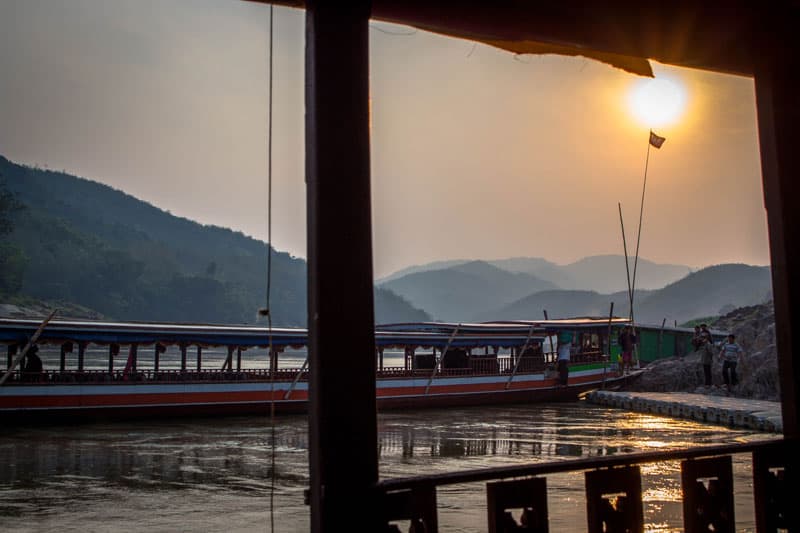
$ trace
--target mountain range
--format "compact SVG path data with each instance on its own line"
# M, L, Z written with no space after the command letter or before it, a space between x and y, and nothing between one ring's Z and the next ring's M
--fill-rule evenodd
M115 319L248 324L257 322L257 310L266 306L267 244L238 232L178 217L111 187L68 174L19 165L0 156L0 231L5 220L12 222L13 231L4 233L0 248L0 303L15 304L14 298L61 302L73 309L86 309L93 315ZM375 311L377 323L437 320L468 321L541 318L546 310L551 318L573 316L606 316L613 301L615 316L629 314L625 259L619 255L591 256L563 266L542 258L519 257L499 260L452 260L408 267L375 283ZM685 265L659 264L640 258L637 264L635 311L637 320L650 322L677 321L716 315L729 308L761 303L771 298L770 268L745 265L719 265L696 271ZM306 261L272 249L271 315L276 326L304 326L306 322ZM14 195L22 208L10 212L3 186Z
M543 258L520 257L483 261L506 272L526 274L552 284L553 288L596 291L602 293L609 293L627 291L627 279L624 255L598 255L583 258L568 264L560 265ZM690 274L694 270L687 265L667 264L660 264L639 257L634 266L634 259L629 258L629 267L631 276L636 266L636 288L646 290L659 289ZM380 285L391 286L391 282L415 273L447 269L460 266L475 260L460 260L438 261L402 269L378 281Z
M411 303L428 311L438 320L476 322L482 321L544 318L545 313L551 318L583 316L606 316L612 311L617 316L629 316L630 300L627 289L619 291L603 291L617 283L614 279L621 277L627 285L623 256L592 256L567 266L566 272L559 271L558 266L545 260L519 258L506 261L437 262L413 267L405 274L387 277L379 286L386 287L407 299ZM687 267L676 265L661 265L640 259L637 270L643 280L668 279L666 285L656 289L637 289L634 296L634 315L637 321L648 323L682 323L695 318L717 316L737 307L759 304L772 299L770 267L738 264L713 265L693 272ZM534 266L541 277L528 273L503 271L497 265ZM574 272L586 271L585 281L577 283ZM578 288L593 285L601 290Z

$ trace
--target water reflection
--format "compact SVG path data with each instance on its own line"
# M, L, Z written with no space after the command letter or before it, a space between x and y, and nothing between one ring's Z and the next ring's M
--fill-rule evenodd
M0 439L0 518L25 517L25 521L4 520L4 530L119 531L163 530L264 531L269 521L269 501L273 498L277 531L307 531L308 509L303 502L303 491L308 485L308 444L305 416L278 417L275 428L275 468L273 472L270 421L259 416L174 422L109 424L71 427L5 429ZM715 444L767 437L761 434L577 404L500 407L382 413L379 418L380 473L383 478L589 457L702 444ZM642 466L648 531L667 531L681 524L679 463ZM439 494L441 526L445 530L481 531L485 522L485 487L481 483L443 488ZM548 478L552 530L585 529L582 473L555 475ZM749 462L736 461L737 484L747 489L750 478ZM744 492L737 504L737 521L753 522Z

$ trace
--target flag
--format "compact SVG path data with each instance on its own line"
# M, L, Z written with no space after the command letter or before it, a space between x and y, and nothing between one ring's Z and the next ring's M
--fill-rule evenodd
M650 133L649 143L656 148L660 148L665 141L665 138L657 135L651 130Z

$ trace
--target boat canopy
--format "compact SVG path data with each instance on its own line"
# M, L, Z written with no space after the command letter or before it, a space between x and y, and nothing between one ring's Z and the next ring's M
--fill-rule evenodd
M307 346L308 334L305 328L267 328L263 326L159 323L149 322L116 322L65 320L51 320L36 341L41 344L86 343L98 344L181 345L256 347L299 348ZM474 324L460 327L454 336L456 326L443 323L397 324L385 330L381 327L375 332L375 343L377 348L461 348L488 347L508 348L535 344L544 340L544 334L530 325L490 325ZM40 325L39 320L25 319L0 319L0 344L25 344L33 335ZM344 345L348 336L342 335Z

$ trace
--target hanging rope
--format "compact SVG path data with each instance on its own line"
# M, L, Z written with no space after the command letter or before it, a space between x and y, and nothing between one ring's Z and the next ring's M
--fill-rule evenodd
M272 177L273 85L273 17L274 6L270 4L269 15L268 93L267 170L268 181L267 202L267 262L265 308L259 310L259 314L266 317L268 328L268 345L270 392L270 470L271 474L269 506L270 516L270 531L274 531L274 501L276 478L276 439L274 389L275 373L277 362L274 356L272 328L272 315L270 305L271 290L272 252L271 238L272 220Z

